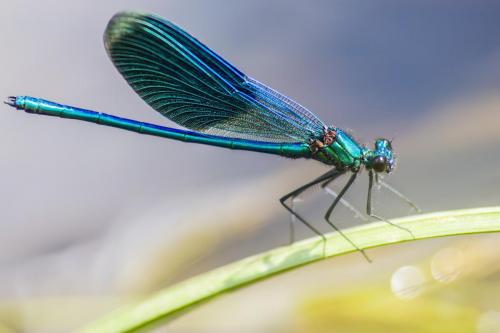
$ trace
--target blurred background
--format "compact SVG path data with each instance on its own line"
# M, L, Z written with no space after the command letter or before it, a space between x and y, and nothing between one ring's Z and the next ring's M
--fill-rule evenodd
M349 1L144 1L42 1L3 1L0 5L0 92L4 95L28 95L167 126L176 126L143 103L116 71L103 49L102 34L111 15L123 10L152 11L176 23L245 72L308 107L325 122L351 130L359 141L370 145L377 136L393 138L399 166L386 180L418 203L425 212L496 205L500 202L500 2L487 0ZM327 170L318 163L181 143L73 121L28 115L2 106L0 125L0 332L70 332L122 305L131 303L182 279L288 242L289 217L277 201L281 196ZM295 270L221 297L190 312L156 331L180 332L500 332L500 237L492 234L414 242L367 251L374 263L368 264L358 252ZM303 196L297 207L325 232L321 216L333 198L318 190ZM381 189L376 195L376 211L388 218L408 214L408 207ZM362 210L366 196L366 177L362 178L346 198ZM360 222L340 207L335 216L343 228ZM299 237L312 237L304 228L298 227Z

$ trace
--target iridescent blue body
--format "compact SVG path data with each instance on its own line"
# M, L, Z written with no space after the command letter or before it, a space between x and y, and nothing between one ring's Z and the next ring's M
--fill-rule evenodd
M75 119L123 129L134 132L187 142L204 144L226 148L252 151L273 154L291 158L306 157L310 156L310 151L307 144L295 143L283 143L261 142L249 140L230 138L204 134L196 132L166 127L119 117L107 114L60 104L33 97L25 96L17 96L13 102L15 107L30 113L61 117L62 118Z
M326 222L336 228L329 219L333 209L363 166L369 171L370 181L367 213L372 216L370 202L371 188L374 174L392 172L394 162L391 143L384 139L377 139L373 150L359 144L340 128L326 125L310 111L287 97L244 74L186 32L170 22L156 15L134 12L124 12L114 16L108 25L104 35L104 41L107 53L118 70L137 94L154 109L169 119L190 130L170 128L69 106L27 96L10 97L6 103L18 109L31 113L81 120L144 134L182 141L271 154L292 158L312 158L334 168L330 171L280 199L283 206L313 231L322 236L322 234L286 204L286 200L295 197L314 184L325 186L343 173L352 172L351 178L332 204L325 215Z
M156 125L120 117L52 102L46 100L28 96L17 96L9 102L16 108L30 113L61 117L62 118L75 119L123 129L134 132L187 142L204 144L232 149L245 150L277 155L290 158L313 158L328 165L333 165L339 168L358 170L361 165L369 163L370 156L382 153L392 157L392 153L381 140L377 141L377 150L371 151L355 142L350 136L340 129L335 128L336 136L331 145L326 145L315 152L311 151L311 144L306 142L298 143L277 143L217 136Z

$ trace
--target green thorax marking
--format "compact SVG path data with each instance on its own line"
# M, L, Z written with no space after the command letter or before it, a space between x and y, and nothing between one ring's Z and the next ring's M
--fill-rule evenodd
M364 150L358 143L356 143L349 135L337 128L333 130L334 134L334 138L332 144L325 144L329 141L324 140L325 134L320 142L315 144L318 148L312 155L313 158L323 163L330 165L334 165L339 168L347 168L356 169L360 166Z

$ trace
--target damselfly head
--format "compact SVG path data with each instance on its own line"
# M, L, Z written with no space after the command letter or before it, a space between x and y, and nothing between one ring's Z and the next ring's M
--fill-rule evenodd
M375 141L375 145L374 150L369 152L366 157L365 163L368 168L373 170L378 173L384 172L389 173L393 170L394 163L394 159L392 149L392 145L390 141L386 139L380 138Z

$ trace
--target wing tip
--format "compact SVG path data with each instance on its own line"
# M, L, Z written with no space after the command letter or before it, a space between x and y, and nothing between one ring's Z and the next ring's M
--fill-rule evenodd
M109 21L106 27L103 38L105 46L107 50L111 47L114 41L121 38L127 31L127 28L130 28L134 22L139 18L143 18L152 14L149 14L137 11L122 11L113 15L113 16Z
M136 26L146 21L153 20L160 21L164 23L169 24L169 22L163 18L155 14L143 11L134 11L121 11L113 15L108 23L104 33L103 38L106 49L109 51L115 41L119 40L132 31L133 31Z

